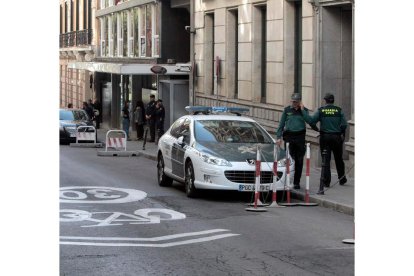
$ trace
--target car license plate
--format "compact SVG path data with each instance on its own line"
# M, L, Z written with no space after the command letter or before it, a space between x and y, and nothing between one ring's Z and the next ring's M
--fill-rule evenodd
M239 187L239 191L242 191L251 192L255 190L255 184L240 184ZM262 191L269 191L270 189L270 185L259 185L259 190Z
M71 132L70 137L76 137L76 133L72 133Z

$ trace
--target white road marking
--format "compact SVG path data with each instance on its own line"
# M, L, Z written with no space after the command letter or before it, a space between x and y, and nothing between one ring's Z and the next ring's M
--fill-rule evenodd
M60 202L63 203L125 203L130 202L139 201L147 197L147 193L139 190L131 189L118 188L97 186L71 186L67 187L60 187ZM123 196L126 192L127 196ZM86 192L82 191L86 190Z
M116 240L121 241L146 241L151 242L167 240L175 239L185 237L201 235L210 234L220 232L229 231L231 230L223 229L211 229L213 230L208 230L196 232L192 232L163 236L150 238L146 238L114 237L85 237L67 236L63 236L59 237L62 239L77 240L93 240L114 241Z
M228 233L230 234L225 234L212 236L203 238L193 239L183 241L173 242L161 244L150 244L128 243L102 243L80 242L67 242L61 241L60 244L65 245L77 245L100 246L120 246L127 247L125 246L138 247L147 247L162 248L183 245L197 243L205 242L224 238L241 235L240 234L236 234Z
M91 227L114 226L124 225L120 222L125 222L131 224L152 224L159 223L163 220L172 220L185 219L187 215L173 210L161 208L146 208L134 211L134 215L120 212L90 212L82 210L70 209L61 209L60 212L61 216L60 221L63 222L76 222L85 221L96 222L99 224L91 225L84 225L80 227ZM97 216L102 218L102 214L109 214L106 218L102 219L96 219Z

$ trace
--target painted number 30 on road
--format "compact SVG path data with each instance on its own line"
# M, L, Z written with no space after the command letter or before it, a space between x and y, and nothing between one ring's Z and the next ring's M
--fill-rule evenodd
M109 187L89 186L72 186L70 187L64 187L60 188L60 202L63 203L124 203L138 201L144 199L147 195L145 192L137 190L132 189L116 188Z

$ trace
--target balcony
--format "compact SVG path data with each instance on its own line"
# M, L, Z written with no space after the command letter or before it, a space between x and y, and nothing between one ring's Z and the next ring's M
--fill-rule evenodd
M81 46L90 45L92 41L92 29L87 29L85 30L77 31L65 33L60 35L59 47L62 48L78 46Z

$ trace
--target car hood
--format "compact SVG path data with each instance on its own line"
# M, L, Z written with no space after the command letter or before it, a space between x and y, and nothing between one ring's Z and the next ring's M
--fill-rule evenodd
M262 152L261 161L273 162L273 153L275 144L263 144L231 143L204 142L203 142L196 143L195 147L198 151L220 158L224 159L231 162L243 162L249 159L256 160L256 151L257 145L260 145ZM285 158L285 152L282 148L278 153L278 160Z

